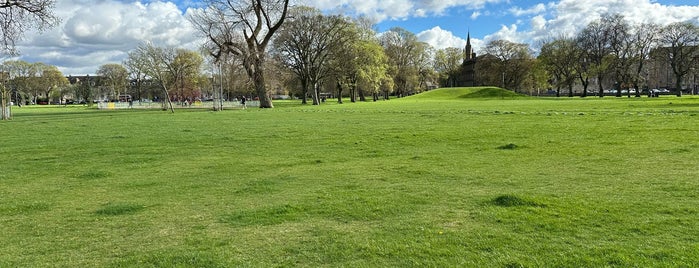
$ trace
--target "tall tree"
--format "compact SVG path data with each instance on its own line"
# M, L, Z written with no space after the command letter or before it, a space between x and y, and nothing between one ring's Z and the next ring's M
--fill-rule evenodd
M302 102L306 103L306 93L311 89L314 106L320 104L320 82L332 74L331 58L348 53L352 46L348 44L350 40L355 40L356 32L354 32L349 21L342 16L325 16L318 10L306 7L297 7L290 12L292 19L284 25L275 41L275 50L282 62L294 71L302 86Z
M416 35L402 28L394 27L382 35L380 41L384 48L394 71L393 74L396 95L399 97L411 93L419 86L420 74L420 65L418 60L423 58L423 56L427 51L428 46L421 44Z
M588 60L585 63L590 74L597 78L599 96L604 97L603 81L604 75L607 71L609 67L608 57L611 49L609 45L609 41L610 37L609 32L601 20L595 20L587 25L577 36L577 42L582 54L583 59Z
M631 77L632 75L632 65L635 59L632 54L633 47L632 30L630 25L621 14L615 14L611 15L604 15L601 19L603 25L608 34L610 53L610 59L615 81L616 97L622 97L622 89L626 89L629 95L631 91L629 89L632 85Z
M55 4L54 0L6 0L0 2L0 36L2 44L0 48L0 54L17 54L15 46L16 42L22 39L25 32L33 28L41 30L55 25L60 21L53 13L53 9Z
M189 50L179 49L175 51L175 56L169 66L173 81L173 90L179 101L184 101L186 100L191 101L200 94L197 92L203 61L201 54Z
M172 113L175 113L169 91L176 85L175 77L174 64L177 58L178 50L174 48L169 48L157 47L151 44L141 44L134 50L128 53L127 61L133 61L140 62L143 69L141 71L158 84L162 90L168 105L165 109L169 108Z
M227 53L241 58L248 75L253 82L260 102L260 108L273 108L272 101L268 94L265 82L265 68L266 50L273 36L280 28L287 17L289 0L206 0L207 7L204 11L188 17L194 25L207 39L208 50L214 58L219 59Z
M113 99L120 100L121 93L123 93L126 89L127 82L128 76L128 72L126 68L121 64L109 63L100 66L97 71L96 74L101 77L101 82L105 85L109 87L111 91L110 94Z
M25 61L17 60L15 61L8 61L4 62L4 69L9 77L8 85L10 86L22 96L27 95L32 87L32 83L38 72L35 64L30 63Z
M435 52L434 68L438 73L441 81L440 82L441 85L447 87L452 87L456 86L457 80L462 62L464 57L464 52L460 48L448 47L450 48L440 49Z
M40 74L37 80L36 88L40 90L42 95L46 97L47 100L50 104L51 100L51 96L53 92L58 92L60 91L69 84L68 80L57 67L49 65L42 64L40 68ZM63 96L57 96L59 104L63 102Z
M557 96L560 96L560 88L565 86L568 90L568 96L573 97L573 86L577 77L575 66L578 60L576 56L576 47L573 39L565 37L561 37L552 41L544 43L540 53L539 58L553 78L553 83L557 89Z
M531 50L527 44L510 42L506 40L493 40L488 43L484 50L486 53L496 59L495 65L496 69L490 71L500 76L500 81L490 81L495 85L500 85L513 91L520 90L527 77L528 72L533 64L533 58Z
M632 51L631 51L635 67L632 74L632 82L636 91L636 97L640 97L641 91L640 82L643 81L648 85L647 77L642 74L650 58L650 54L652 50L657 44L658 38L658 34L660 31L660 26L652 23L641 23L643 24L638 24L633 27L633 33L631 37L632 43ZM649 86L647 90L651 90Z
M685 76L690 73L693 67L696 68L699 63L699 27L691 22L679 22L668 25L662 29L660 36L660 43L663 47L659 48L660 53L662 53L671 66L672 71L675 76L675 85L677 92L677 96L682 96L682 81Z

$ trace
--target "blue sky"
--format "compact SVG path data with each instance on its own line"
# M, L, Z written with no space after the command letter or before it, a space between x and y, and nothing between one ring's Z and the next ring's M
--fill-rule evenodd
M604 13L622 13L633 23L653 22L663 25L678 21L692 21L699 24L699 0L460 0L296 0L297 4L313 6L326 12L368 16L376 20L379 31L385 31L393 27L401 27L416 34L419 39L439 49L447 47L463 47L469 30L477 53L489 40L504 39L534 46L541 40L551 36L572 35ZM42 33L30 33L17 45L22 55L16 59L55 65L65 74L81 75L94 73L101 64L122 62L128 52L142 42L151 42L158 45L183 47L196 50L201 40L186 18L187 13L201 7L201 0L56 0L56 14L63 19L61 25Z

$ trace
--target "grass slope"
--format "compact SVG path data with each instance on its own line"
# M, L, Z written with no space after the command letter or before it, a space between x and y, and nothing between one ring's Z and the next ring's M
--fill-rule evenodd
M575 99L507 99L460 98L474 89L435 90L419 96L374 103L312 106L284 103L274 110L180 111L173 115L162 111L98 111L81 108L25 107L15 110L15 120L0 123L0 267L68 266L129 267L333 266L598 267L699 267L698 146L693 140L698 132L699 99L690 97Z
M494 87L468 87L464 88L443 88L425 92L421 94L409 98L413 98L425 100L443 100L466 99L507 99L526 98L526 96L505 89Z

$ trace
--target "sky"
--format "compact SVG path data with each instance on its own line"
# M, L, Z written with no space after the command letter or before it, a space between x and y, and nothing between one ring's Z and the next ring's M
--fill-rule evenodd
M530 44L534 50L543 39L564 35L573 35L592 21L607 13L621 13L632 23L652 22L664 25L680 21L690 21L699 24L699 0L445 0L298 0L297 4L315 7L328 14L363 15L375 19L379 33L395 27L400 27L416 34L419 39L438 49L449 47L465 47L468 32L476 53L489 41L499 39ZM150 42L156 45L181 47L196 50L202 41L187 19L187 15L203 6L200 0L56 0L55 12L63 21L57 27L41 32L29 32L18 45L21 55L12 59L44 63L57 66L65 75L77 75L94 74L101 65L109 63L122 63L128 52L144 42Z

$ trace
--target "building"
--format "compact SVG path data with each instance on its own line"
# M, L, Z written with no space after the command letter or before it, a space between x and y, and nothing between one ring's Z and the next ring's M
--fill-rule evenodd
M457 86L464 87L470 87L478 85L476 82L475 67L477 60L477 56L472 47L470 40L470 31L467 37L467 43L464 50L464 59L460 69L460 73L457 79Z

